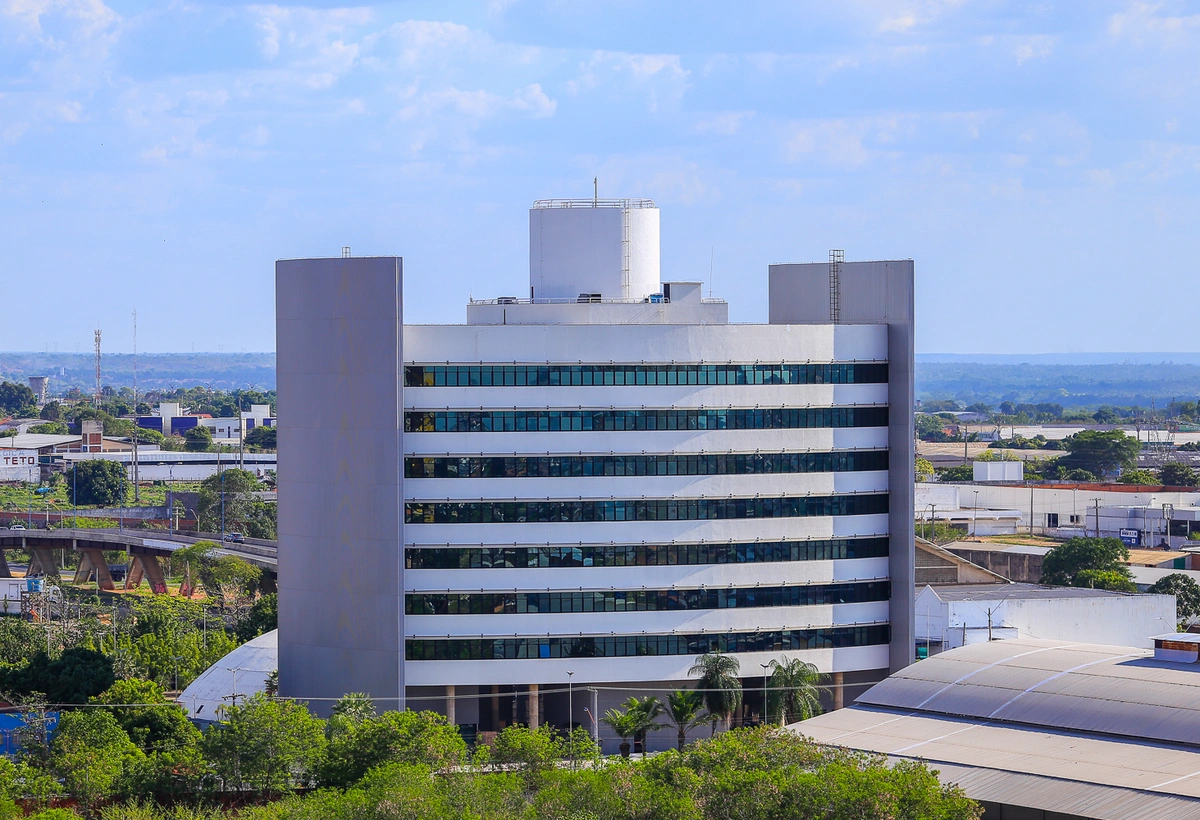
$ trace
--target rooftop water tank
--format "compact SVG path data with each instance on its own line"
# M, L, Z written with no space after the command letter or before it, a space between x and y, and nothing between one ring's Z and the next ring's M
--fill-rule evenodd
M588 294L591 302L598 293L600 301L642 301L660 291L660 234L659 211L650 199L592 199L588 200L538 200L530 210L530 296L536 300L577 301L581 294Z

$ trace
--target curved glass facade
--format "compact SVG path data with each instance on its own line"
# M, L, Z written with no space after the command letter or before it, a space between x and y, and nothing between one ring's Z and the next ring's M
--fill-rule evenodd
M405 387L459 386L636 386L659 385L754 385L886 383L888 379L887 363L871 362L867 363L779 364L618 364L470 365L411 365L404 368Z
M510 456L409 457L404 459L404 478L590 477L633 476L795 474L886 470L888 466L888 450L866 450L836 452L786 453L686 454L680 455L658 454L643 455L623 454L585 455Z
M578 567L659 566L758 563L859 559L889 556L889 539L885 537L870 538L733 543L652 544L473 547L405 547L405 564L407 569L536 568Z
M886 580L789 586L688 589L471 593L410 593L405 596L405 615L505 614L610 612L644 612L823 605L874 602L888 600L891 586Z
M405 641L406 660L483 660L698 655L710 652L737 653L790 651L840 648L888 644L891 629L886 623L854 626L806 629L660 635L585 636L447 639L409 638Z
M588 500L509 501L477 502L410 502L405 504L405 524L645 521L743 519L884 514L888 512L888 495L884 493L855 495L742 498Z
M888 408L884 405L854 407L686 409L555 409L412 411L404 413L404 429L406 433L429 432L530 432L712 430L801 429L884 427L888 426Z

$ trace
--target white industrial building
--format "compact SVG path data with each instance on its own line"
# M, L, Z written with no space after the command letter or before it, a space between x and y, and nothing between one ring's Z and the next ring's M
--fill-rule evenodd
M979 482L968 484L917 483L913 510L918 521L935 519L949 522L971 534L988 535L1022 532L1065 538L1099 533L1105 537L1120 537L1132 546L1156 546L1165 541L1169 522L1171 546L1177 547L1186 542L1190 532L1200 532L1200 491L1170 491L1119 484L1038 484L1018 485Z
M915 609L918 654L931 655L962 646L994 640L1026 638L1094 643L1103 641L1152 649L1154 636L1173 629L1176 623L1176 603L1173 595L1128 594L1103 590L1046 586L1024 583L928 585L917 595Z

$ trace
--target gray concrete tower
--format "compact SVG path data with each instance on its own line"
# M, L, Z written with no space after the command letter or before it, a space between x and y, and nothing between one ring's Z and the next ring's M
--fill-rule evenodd
M889 571L892 588L890 606L891 644L891 671L897 671L914 662L915 644L914 597L914 309L914 264L913 260L850 262L840 261L840 251L831 253L830 263L782 264L769 266L769 323L778 324L836 323L841 324L888 324L889 485Z
M278 418L279 646L280 694L309 700L317 713L327 713L332 700L348 692L366 692L384 709L403 708L403 585L401 401L402 369L402 261L399 257L345 258L283 260L276 263L277 387Z

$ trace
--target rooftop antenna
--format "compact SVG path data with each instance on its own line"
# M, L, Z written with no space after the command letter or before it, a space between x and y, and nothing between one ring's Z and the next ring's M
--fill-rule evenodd
M95 385L94 404L99 409L101 402L101 344L102 330L97 328L94 332L94 354L95 376Z
M593 181L594 189L593 203L593 207L598 207L598 177L594 177Z

